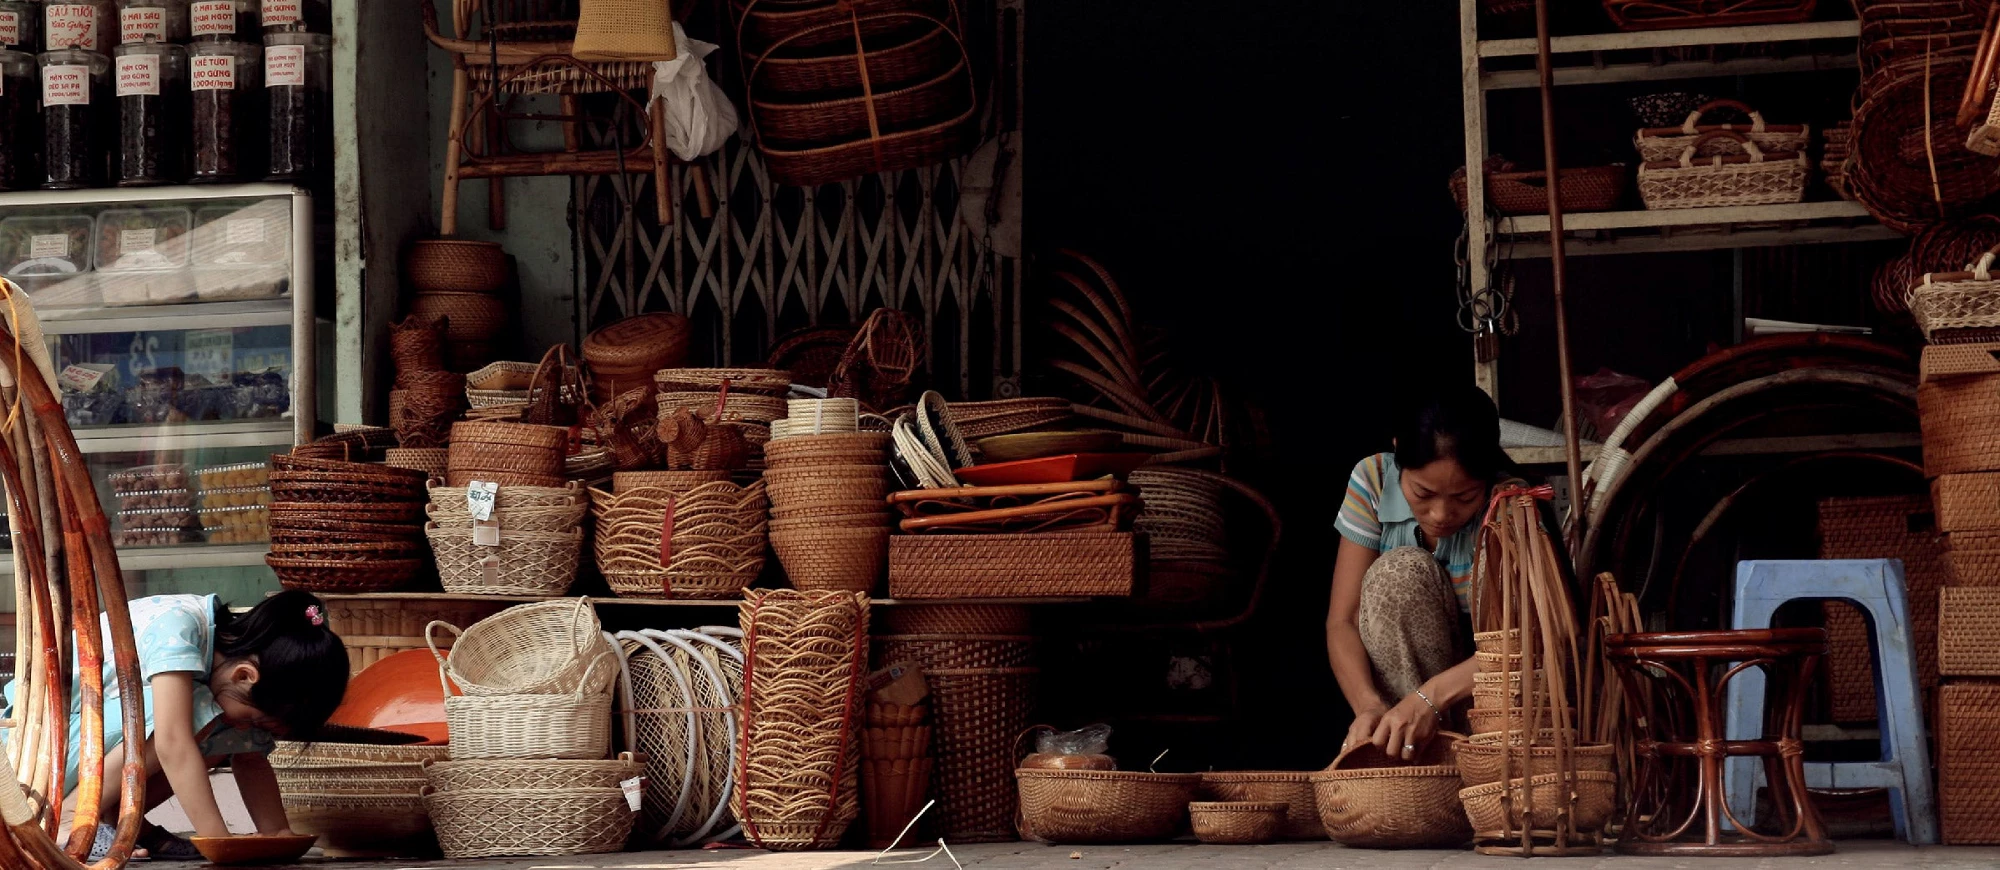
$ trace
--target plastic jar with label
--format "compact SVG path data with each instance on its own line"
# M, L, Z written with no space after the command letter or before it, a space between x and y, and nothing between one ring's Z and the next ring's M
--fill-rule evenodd
M309 33L331 35L331 5L329 0L261 0L261 11L260 18L263 32L267 35L283 33Z
M116 49L113 64L114 87L119 106L118 177L119 186L139 186L178 183L187 177L188 118L190 113L190 93L187 82L188 55L182 46L162 43L123 44Z
M132 44L150 42L169 42L179 44L187 42L190 37L189 0L118 0L119 44Z
M193 103L193 169L190 180L197 182L233 181L261 177L266 148L262 140L264 105L261 68L262 45L236 42L193 43L190 47L190 85Z
M98 185L106 178L109 150L106 146L109 130L115 126L116 108L112 92L109 57L100 53L71 49L46 52L41 56L41 67L44 140L44 189L75 189Z
M118 43L118 14L113 0L58 0L44 3L41 11L43 28L43 47L46 52L74 48L106 54Z
M260 11L258 0L191 0L189 5L190 37L191 41L228 42L255 39L261 35Z
M28 0L0 0L0 49L10 49L31 54L39 54L42 49L41 3Z
M35 57L24 52L0 50L0 192L34 188L41 180L36 168L40 145L40 121L38 109L38 64Z
M269 166L270 180L308 180L330 171L331 144L331 37L312 33L283 33L266 36L264 65L270 129Z

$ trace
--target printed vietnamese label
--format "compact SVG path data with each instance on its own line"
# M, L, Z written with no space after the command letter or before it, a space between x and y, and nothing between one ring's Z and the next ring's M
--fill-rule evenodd
M236 85L236 80L234 58L227 55L203 55L193 57L190 64L191 86L192 90L233 90Z
M52 4L45 7L44 14L45 49L52 51L65 48L80 48L91 51L100 51L97 17L97 7L83 4Z
M70 253L69 249L70 237L65 234L32 235L30 242L30 258L67 257Z
M0 46L14 46L22 44L21 17L19 13L14 11L0 11Z
M468 512L477 523L490 519L495 504L498 485L496 481L470 481L466 496Z
M230 219L225 224L225 243L232 246L243 245L260 245L265 243L267 238L265 224L262 219Z
M305 47L301 45L278 45L265 48L265 71L267 87L291 86L302 87L306 85L305 64Z
M133 254L151 253L155 250L157 237L157 228L145 228L120 231L119 235L121 256L129 256Z
M302 20L302 0L266 0L262 5L262 25L266 28L292 26Z
M90 101L88 68L81 65L56 64L43 67L43 105L88 105Z
M233 36L236 28L236 12L234 0L199 0L191 5L191 32L193 36Z
M160 96L160 78L159 74L160 56L147 54L119 56L116 60L116 93L118 97L139 96Z
M187 375L199 375L214 383L227 383L233 368L233 329L210 329L206 330L191 330L184 334L182 369Z
M106 365L73 364L65 368L58 376L59 387L78 392L87 392L94 388L97 384L114 367Z
M166 38L166 8L156 7L131 7L120 10L120 34L121 44L130 44L148 42L164 42Z
M642 807L644 777L638 777L619 782L621 789L632 812L639 812Z

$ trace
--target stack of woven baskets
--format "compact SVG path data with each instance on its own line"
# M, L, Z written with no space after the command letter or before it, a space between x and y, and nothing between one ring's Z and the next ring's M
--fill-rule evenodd
M452 593L536 596L564 595L576 578L583 546L584 521L588 506L582 489L573 484L565 487L500 486L491 492L472 493L468 487L434 485L426 511L430 521L425 528L444 589ZM472 512L475 503L487 514L482 519Z
M682 368L660 370L655 375L656 399L662 431L661 441L668 446L668 459L671 468L694 467L676 452L675 439L667 436L665 427L676 412L686 410L698 413L707 424L728 423L738 427L749 451L743 467L761 469L763 460L763 446L769 439L771 422L787 415L784 397L790 390L791 376L789 372L765 369L731 368Z
M1768 124L1761 113L1736 100L1715 100L1695 108L1679 127L1649 128L1637 132L1635 144L1643 161L1637 173L1639 192L1649 210L1793 203L1803 200L1810 168L1806 152L1811 142L1811 130L1803 125ZM1731 124L1703 124L1704 117L1719 110L1730 110L1747 114L1752 121L1747 127Z
M1860 62L1863 80L1856 94L1846 182L1849 192L1886 226L1911 235L1930 222L1990 212L1995 195L2000 193L2000 161L1969 149L1966 131L1954 122L1973 71L1984 22L1984 9L1969 4L1889 2L1885 0L1855 0L1861 24Z
M863 732L863 764L861 780L870 848L889 848L924 805L934 767L931 717L927 699L911 704L890 703L871 697L867 704L866 727Z
M1327 838L1327 831L1319 816L1311 772L1301 771L1233 771L1202 773L1199 795L1206 801L1224 802L1280 803L1286 806L1285 816L1276 833L1277 838L1292 840L1319 840Z
M749 841L772 850L826 848L837 844L859 813L860 738L863 710L862 684L866 677L869 600L862 594L787 590L751 590L739 607L739 625L745 636L747 668L743 692L734 809Z
M593 545L597 567L614 593L622 597L716 599L735 597L762 572L768 540L768 505L762 480L743 487L728 480L728 472L621 472L614 476L614 492L591 489L591 510L595 523Z
M1133 471L1127 480L1139 490L1143 506L1132 526L1147 537L1148 574L1147 601L1164 606L1198 606L1212 602L1227 586L1230 570L1223 486L1205 474L1171 467L1154 467Z
M388 457L389 463L428 471L442 467L442 448L448 436L450 426L464 410L465 376L446 370L445 355L447 320L442 317L426 319L414 315L391 327L391 356L396 369L396 383L389 395L390 422L397 435L399 449Z
M420 472L366 463L301 457L296 453L272 456L270 523L272 546L265 560L286 588L327 593L359 593L393 591L418 575L427 561L420 520L426 476Z
M924 604L882 610L882 634L873 640L874 661L879 668L906 661L922 667L930 693L935 761L931 792L939 801L941 834L956 843L1015 840L1014 814L1017 804L1014 771L1018 757L1016 743L1032 724L1040 674L1027 608L1009 605Z
M328 858L353 859L418 858L433 856L438 851L423 793L427 785L423 765L448 757L448 746L372 746L323 742L307 743L280 742L269 758L279 786L287 818L297 833L319 836L318 846Z
M497 243L447 239L421 241L413 244L405 260L405 279L415 292L409 306L409 314L420 321L447 320L446 366L453 371L467 372L494 360L499 340L508 323L508 308L498 295L508 280L509 269L505 253Z
M592 399L600 404L632 388L650 388L656 371L680 367L688 356L691 328L688 320L679 314L659 312L626 318L590 334L581 346L581 357L589 368Z
M886 433L856 432L845 434L798 435L767 444L765 477L772 504L771 543L792 584L801 590L871 592L884 576L891 519L884 500L889 490L887 456L889 437Z
M806 0L732 0L745 81L749 83L748 115L767 166L780 183L806 186L936 164L967 150L976 142L977 88L970 59L960 35L963 25L955 5L894 0Z
M430 626L459 635L448 656L438 654L441 681L447 681L446 718L451 740L451 764L429 766L426 803L443 851L450 858L587 854L619 851L630 835L635 815L618 783L639 775L641 763L628 756L610 762L612 696L620 669L617 654L604 635L588 599L567 599L511 607L462 631L441 621Z
M453 486L464 486L474 481L494 482L502 486L559 487L565 485L564 464L568 435L564 428L516 423L462 422L452 425L449 448L447 482Z

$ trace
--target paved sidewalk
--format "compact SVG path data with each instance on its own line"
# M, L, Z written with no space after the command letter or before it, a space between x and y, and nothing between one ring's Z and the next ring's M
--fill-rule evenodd
M1279 870L1517 870L1524 866L1519 859L1477 856L1469 851L1382 851L1349 849L1330 843L1300 843L1250 847L1204 846L1190 842L1147 846L1060 847L1026 843L971 845L951 849L967 870ZM302 866L324 870L662 870L713 868L717 870L830 870L869 867L876 857L873 853L831 852L776 854L757 851L733 850L634 853L564 858L418 862L310 862ZM1840 841L1836 854L1815 858L1757 859L1644 858L1609 854L1596 858L1544 859L1536 865L1565 870L1715 870L1857 868L1921 868L1925 870L1989 870L2000 866L2000 847L1933 847L1919 849L1888 841ZM956 870L944 854L919 864L890 865L890 861L919 859L925 852L905 852L882 863L908 870Z

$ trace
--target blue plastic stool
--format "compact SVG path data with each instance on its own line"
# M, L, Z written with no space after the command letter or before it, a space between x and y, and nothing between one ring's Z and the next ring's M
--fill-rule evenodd
M1896 836L1914 845L1936 845L1940 840L1935 797L1916 666L1912 649L1902 561L1882 560L1746 561L1738 563L1733 627L1740 629L1770 628L1775 611L1794 600L1837 600L1852 604L1867 614L1873 655L1882 759L1874 762L1806 763L1806 785L1811 788L1889 788ZM1727 707L1729 734L1762 733L1765 681L1761 669L1753 668L1731 681ZM1754 758L1728 759L1726 777L1730 807L1746 825L1754 823L1756 790L1763 776Z

